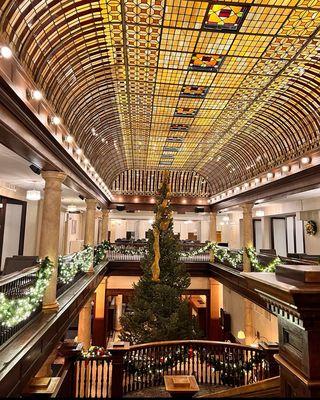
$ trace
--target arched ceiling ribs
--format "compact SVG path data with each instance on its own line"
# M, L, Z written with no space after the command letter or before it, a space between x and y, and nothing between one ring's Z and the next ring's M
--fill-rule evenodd
M119 174L114 180L112 184L112 189L113 193L134 194L132 193L143 194L149 194L154 195L160 186L163 178L163 171L145 170L141 170L126 170ZM170 171L169 178L171 187L171 191L174 196L189 196L208 197L210 194L210 185L204 177L193 171L178 171L174 170Z
M63 65L68 63L68 67L72 68L75 74L81 72L82 66L82 62L86 60L88 65L97 57L101 56L109 51L107 47L104 49L97 49L97 42L105 39L103 34L95 36L90 38L91 34L95 33L95 29L89 29L88 31L84 31L64 42L63 50L71 51L75 51L79 44L73 44L80 38L86 39L87 35L89 39L85 41L86 47L82 47L81 53L79 53L79 63L77 59L73 59L71 63L66 59L66 55L59 56L57 49L51 47L50 52L55 55L51 58L54 62L54 58L58 58L60 63ZM48 75L45 80L46 85L48 86L49 90L58 67L51 62L51 67L43 58L37 63L37 67L35 71L35 80L41 82L42 77ZM88 60L88 50L90 53L90 60ZM61 48L61 42L60 44L60 50Z
M183 184L188 191L195 191L201 178L190 179L194 169L208 178L214 191L220 191L257 174L261 174L277 163L288 161L307 150L319 148L320 42L320 18L319 7L301 2L295 7L288 3L275 6L274 1L268 0L263 4L239 3L216 3L224 13L224 7L244 6L243 19L231 32L218 30L205 19L214 14L211 1L172 2L163 0L107 0L90 2L82 0L5 0L0 17L1 36L7 39L17 56L65 124L101 176L109 183L131 166L138 165L141 171L160 171L167 160L169 170L180 171ZM218 62L209 72L206 59L213 56L212 52L219 54L223 60L212 58L210 62ZM179 146L178 151L168 156L170 146ZM180 25L180 16L184 15L184 23ZM98 136L91 135L93 126ZM197 56L200 64L196 68ZM215 161L219 155L222 161Z

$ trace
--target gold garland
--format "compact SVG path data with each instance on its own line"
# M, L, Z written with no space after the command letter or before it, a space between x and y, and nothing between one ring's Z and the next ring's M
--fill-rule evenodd
M160 268L159 264L161 255L160 254L160 234L168 229L171 221L172 221L172 212L168 209L170 204L171 192L169 182L169 171L164 171L164 177L162 185L160 190L160 196L162 193L162 199L158 200L157 211L154 224L153 225L153 230L154 242L153 246L154 254L154 258L151 266L152 274L152 280L158 283L160 275Z

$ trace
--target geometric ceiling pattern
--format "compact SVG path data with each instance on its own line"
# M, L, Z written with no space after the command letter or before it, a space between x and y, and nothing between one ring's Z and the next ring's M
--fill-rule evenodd
M135 195L153 195L160 186L163 179L163 175L164 171L158 170L127 170L119 175L112 184L111 188L112 194ZM205 179L195 172L189 171L169 171L169 177L172 196L176 196L209 197L210 195L210 188L208 183Z
M144 0L59 1L55 0L12 1L4 0L0 23L4 37L62 119L108 186L121 174L128 170L148 170L195 171L209 182L212 193L219 192L319 146L320 106L320 0L246 0L242 1Z

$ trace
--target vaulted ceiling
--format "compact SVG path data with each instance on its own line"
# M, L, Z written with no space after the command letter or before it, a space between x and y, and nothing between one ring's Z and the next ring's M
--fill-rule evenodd
M145 0L109 0L93 1L73 0L59 1L55 0L5 1L1 9L0 26L4 37L74 136L84 152L106 183L116 191L125 176L129 184L121 190L139 191L131 181L138 171L156 171L167 169L186 175L186 189L193 191L192 180L196 175L207 188L197 187L199 193L219 192L319 146L320 106L320 0L245 0L241 1Z

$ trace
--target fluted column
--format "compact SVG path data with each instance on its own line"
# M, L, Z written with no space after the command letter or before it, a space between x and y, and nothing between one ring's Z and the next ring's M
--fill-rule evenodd
M85 350L89 349L91 341L91 303L92 299L90 298L85 305L84 305L79 314L78 327L78 334L77 339L78 343L82 343Z
M242 232L243 236L242 240L242 244L244 248L243 259L243 271L248 272L252 271L251 270L251 266L249 258L246 253L245 248L248 247L252 247L253 245L253 219L252 212L253 204L251 203L245 203L247 204L242 204L243 216L243 228Z
M123 299L123 295L117 295L115 299L115 314L116 312L115 321L115 329L116 331L120 331L122 327L121 324L120 319L122 315L122 309Z
M54 171L43 171L42 176L45 181L45 183L41 230L39 249L39 257L42 259L48 256L53 263L54 269L43 298L43 310L54 310L58 309L59 305L56 298L57 280L59 239L60 223L61 198L62 184L66 177L65 173Z
M109 215L109 211L107 208L103 208L102 211L102 217L101 234L101 240L102 242L108 239L108 229Z
M85 230L84 245L90 246L94 246L95 224L95 218L97 202L95 199L86 199L86 215ZM93 272L93 265L92 263L88 272Z
M209 236L209 240L212 242L216 242L217 240L217 212L215 211L211 212L210 213L210 219Z

